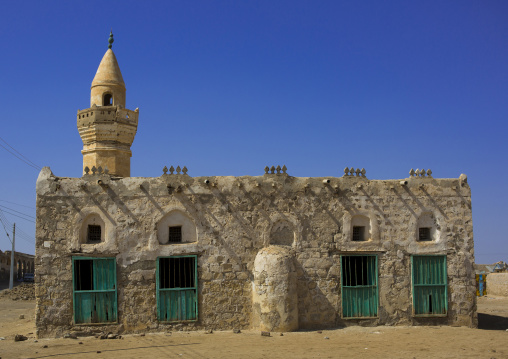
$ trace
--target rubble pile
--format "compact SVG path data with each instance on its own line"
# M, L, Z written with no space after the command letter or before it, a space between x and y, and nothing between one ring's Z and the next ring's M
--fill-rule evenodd
M7 289L0 291L0 297L7 298L14 300L35 300L35 294L34 283L22 283L11 290Z

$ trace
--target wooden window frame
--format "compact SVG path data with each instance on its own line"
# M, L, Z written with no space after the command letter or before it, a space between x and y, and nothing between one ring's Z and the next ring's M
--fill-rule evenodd
M74 323L77 325L105 325L118 323L117 287L116 264L116 257L72 257L72 271L73 305L73 313ZM109 301L111 301L112 311L111 309L112 318L107 321L82 321L81 319L82 308L78 307L79 301L88 302L86 296L90 295L89 299L92 303L95 299L96 306L98 298L105 297ZM75 273L76 261L92 260L93 269L92 273L93 277L93 282L95 289L89 290L76 290L77 279ZM97 271L98 265L102 260L103 264L106 261L112 261L107 265L111 266L112 272L112 278L111 279L113 288L101 289L97 289L97 288L109 283L107 279L105 284L102 280L104 279L103 274L99 276ZM96 312L105 309L100 306Z
M418 317L447 317L448 313L448 292L447 269L447 259L446 255L412 255L411 257L413 312L413 316ZM425 313L425 309L429 307L425 302L426 293L429 293L432 309L437 308L442 308L441 313L435 312L431 312ZM442 264L435 260L432 264L432 258L442 260ZM439 299L432 300L432 294Z
M379 293L378 256L374 254L349 254L340 256L341 276L341 304L342 308L341 315L342 319L365 319L378 318L379 314ZM345 277L345 272L343 265L346 257L365 257L374 258L372 268L374 271L372 278L374 283L367 285L346 286L345 284L347 281ZM365 292L369 293L371 296L368 309L364 308L361 310L357 309L353 298L358 298L357 296L361 294L363 296ZM361 315L351 315L356 309L360 312L372 310L372 315L365 316Z
M199 316L198 307L198 274L197 267L198 255L181 255L179 256L165 256L157 257L156 264L156 290L157 312L157 320L160 322L171 323L196 322ZM186 258L194 258L194 264L193 268L194 272L194 287L176 288L161 288L160 277L160 259L166 259ZM176 315L182 317L180 316L188 311L181 306L186 307L188 299L194 302L194 308L190 310L195 312L188 318L181 318L165 320L163 319L168 310L171 312L170 306L175 298L178 299L177 306ZM178 297L178 292L180 292L180 297ZM190 306L192 308L192 302Z

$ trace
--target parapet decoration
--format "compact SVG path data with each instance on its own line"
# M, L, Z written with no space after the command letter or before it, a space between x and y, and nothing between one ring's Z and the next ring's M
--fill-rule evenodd
M358 177L366 177L366 171L363 167L361 170L357 168L357 169L352 168L354 167L349 168L347 166L344 170L344 176L354 176L356 175Z
M432 177L432 172L429 168L426 172L425 169L420 169L422 170L417 169L415 172L413 168L409 171L410 178L411 177L425 177L427 174L427 177Z
M110 173L106 165L104 168L104 170L100 165L97 169L94 165L91 169L87 166L84 169L84 175L96 175L96 174L100 175L104 174L107 175Z
M286 174L287 176L287 168L284 164L282 168L279 164L277 167L272 166L270 167L267 166L264 168L265 174L275 174L275 171L277 171L276 175L277 174L281 174L281 170L282 172L282 174Z
M176 174L180 174L187 175L188 170L186 166L185 165L182 169L180 166L177 166L176 169ZM175 169L172 165L169 169L170 175L173 175L175 171ZM168 169L165 165L163 169L163 174L166 175L167 175Z

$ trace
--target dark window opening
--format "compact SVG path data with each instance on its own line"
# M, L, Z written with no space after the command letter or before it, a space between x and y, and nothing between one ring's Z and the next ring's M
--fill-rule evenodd
M427 227L423 227L419 228L419 241L431 241L431 228Z
M168 242L171 243L175 243L182 242L182 227L180 226L170 226L169 229L169 238Z
M78 260L74 262L74 266L75 290L78 291L90 290L94 290L93 279L93 260Z
M105 94L103 100L103 106L112 106L112 95L110 94Z
M376 284L375 275L376 271L375 264L375 257L371 256L342 256L342 278L343 282L342 285L347 287L358 286L367 286Z
M88 225L87 238L87 242L90 243L97 243L101 241L101 226L99 225Z
M363 226L353 226L353 235L352 240L355 241L364 241L365 239L365 227Z
M159 289L184 288L191 288L195 287L195 257L178 257L174 258L159 258Z

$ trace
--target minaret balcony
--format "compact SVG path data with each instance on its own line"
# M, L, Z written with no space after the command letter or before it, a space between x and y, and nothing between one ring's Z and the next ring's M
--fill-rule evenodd
M139 110L137 109L134 111L116 106L94 106L90 108L82 110L78 110L77 115L77 123L78 127L86 127L98 123L108 123L115 122L129 124L137 127L138 121Z
M78 111L77 118L77 124L78 130L84 145L86 146L92 143L101 142L115 144L131 145L137 132L138 118L139 113L138 109L133 111L115 106L95 106L88 109Z

